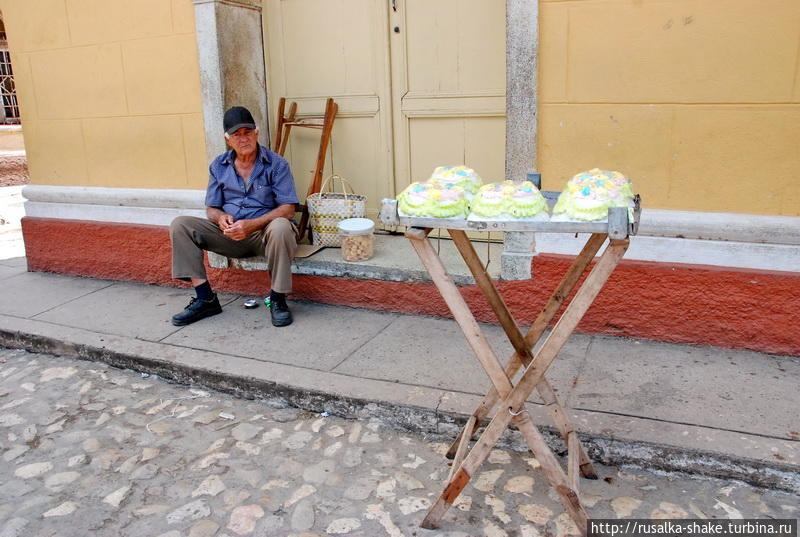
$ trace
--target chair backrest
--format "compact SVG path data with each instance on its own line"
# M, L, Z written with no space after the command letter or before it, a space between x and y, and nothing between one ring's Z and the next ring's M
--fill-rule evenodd
M286 98L280 98L278 110L277 130L274 145L274 151L283 157L287 147L290 133L294 127L318 129L322 130L316 164L306 197L319 192L321 186L325 160L335 118L338 111L338 106L332 98L327 98L324 115L320 117L311 117L297 118L297 102L292 102L289 107L288 113L286 113ZM308 210L306 205L302 204L297 208L302 214L298 234L298 240L302 240L308 228Z

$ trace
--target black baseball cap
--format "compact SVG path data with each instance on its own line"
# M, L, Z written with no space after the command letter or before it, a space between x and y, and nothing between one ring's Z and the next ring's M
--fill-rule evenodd
M241 128L255 129L256 127L253 117L249 110L241 106L233 106L225 112L223 122L225 134L232 134Z

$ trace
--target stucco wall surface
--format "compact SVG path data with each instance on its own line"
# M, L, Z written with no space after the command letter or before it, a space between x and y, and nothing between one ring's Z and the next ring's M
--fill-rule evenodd
M632 177L648 208L790 216L800 216L800 190L794 188L796 171L800 165L800 2L781 0L540 0L538 164L547 189L559 190L572 173L594 167L620 170ZM207 178L193 0L0 0L11 46L33 184L159 188L203 188ZM492 129L473 129L467 143L484 148L498 135ZM499 28L482 37L489 43L504 42ZM299 87L294 93L316 95L314 88ZM331 72L347 72L344 59ZM450 140L438 139L438 154ZM469 54L459 60L469 70ZM310 52L315 43L306 39Z
M558 190L573 173L594 167L622 170L634 179L636 188L650 208L799 216L800 192L795 186L800 154L800 2L781 0L584 0L540 0L540 83L539 163L546 189Z
M207 178L193 4L191 0L17 0L0 0L0 5L7 30L22 117L31 179L34 184L155 188L204 188Z

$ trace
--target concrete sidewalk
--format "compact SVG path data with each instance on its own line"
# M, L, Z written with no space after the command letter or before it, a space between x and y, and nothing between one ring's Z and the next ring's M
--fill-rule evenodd
M453 438L458 426L473 409L490 383L452 320L291 301L296 323L280 330L271 326L267 308L243 309L244 296L222 294L223 314L183 328L171 326L170 317L185 306L191 293L187 290L41 273L27 273L24 258L0 260L0 345L106 362L184 382L193 382L249 397L282 397L303 408L348 416L369 413L391 419L399 426ZM733 350L579 334L572 337L547 375L593 456L610 464L633 463L669 470L680 470L743 480L753 484L800 492L800 425L797 380L800 376L800 359ZM502 361L512 352L499 327L488 325L485 331ZM535 422L550 432L551 422L536 396L528 406ZM557 450L560 440L548 435ZM513 433L507 441L520 443Z

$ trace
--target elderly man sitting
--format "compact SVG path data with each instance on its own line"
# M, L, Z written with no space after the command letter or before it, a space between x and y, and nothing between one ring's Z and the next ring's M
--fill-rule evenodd
M177 326L187 325L221 312L222 308L208 281L204 264L204 250L235 258L266 255L271 276L270 305L271 320L274 326L286 326L292 323L292 315L286 303L286 294L292 290L291 264L297 244L295 225L290 220L295 214L295 205L298 201L293 179L287 161L277 154L258 144L258 130L251 114L246 108L237 106L225 111L223 123L225 137L230 149L215 159L209 167L210 176L205 199L207 219L181 215L172 221L170 228L172 247L172 278L191 282L197 294L185 309L172 317L172 323Z

